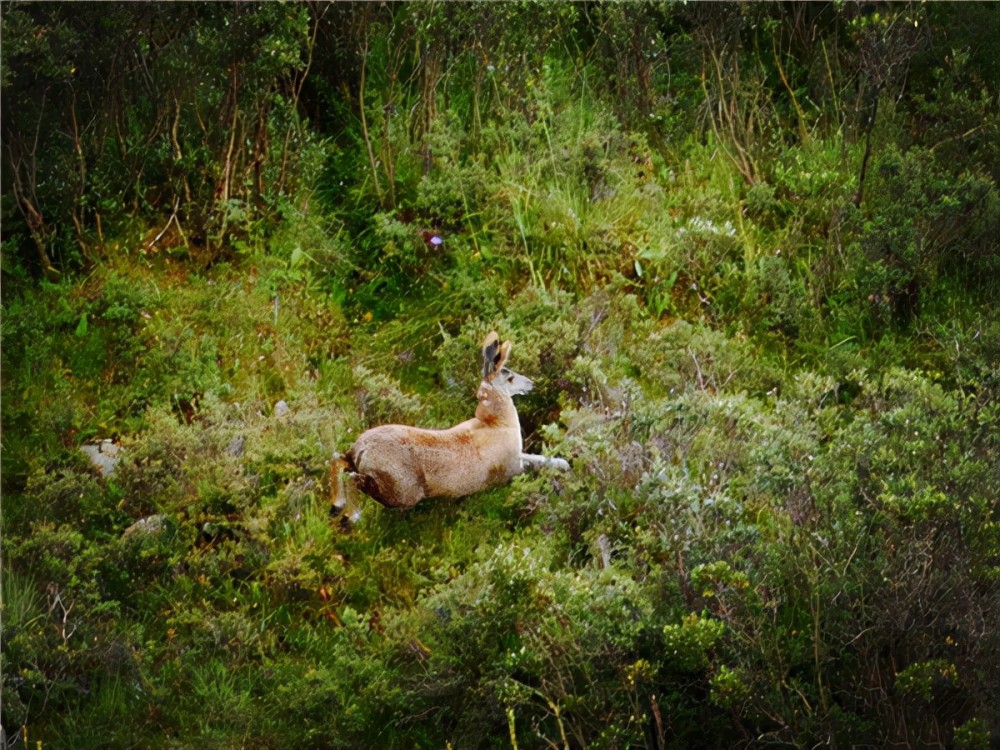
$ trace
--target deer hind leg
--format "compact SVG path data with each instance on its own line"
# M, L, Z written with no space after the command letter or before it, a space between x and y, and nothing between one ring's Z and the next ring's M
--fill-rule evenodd
M570 470L570 464L565 459L557 457L547 457L542 455L522 453L520 457L522 468L536 470L543 467L547 467L564 471Z

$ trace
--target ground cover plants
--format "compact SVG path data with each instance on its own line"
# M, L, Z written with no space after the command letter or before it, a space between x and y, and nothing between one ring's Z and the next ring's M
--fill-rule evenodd
M759 4L83 4L3 4L2 509L2 729L8 746L195 748L466 748L997 747L1000 734L1000 320L996 311L1000 225L996 5ZM570 458L570 473L542 471L457 502L426 501L403 513L363 500L343 512L331 507L331 459L367 427L390 421L444 427L472 415L479 341L493 328L514 342L511 366L536 382L518 404L527 450ZM80 449L107 440L119 451L111 473L98 469Z

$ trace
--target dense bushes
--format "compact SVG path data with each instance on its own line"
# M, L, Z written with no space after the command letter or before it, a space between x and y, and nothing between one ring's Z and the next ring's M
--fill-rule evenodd
M507 744L635 746L730 746L762 736L791 744L835 737L837 744L944 744L958 727L975 742L990 719L998 644L990 613L997 608L995 499L997 492L993 397L950 390L915 370L857 371L845 381L808 372L782 377L755 363L755 351L694 324L652 322L633 297L596 295L579 301L528 291L502 304L500 322L516 341L516 366L538 378L540 398L524 402L528 438L572 459L572 474L519 477L513 486L451 504L430 502L405 515L364 504L361 524L346 532L329 518L325 470L329 454L374 414L419 420L430 402L445 423L468 414L480 320L472 319L439 349L439 378L458 385L421 396L405 395L389 375L358 366L325 387L304 369L286 379L291 415L273 414L266 403L227 403L205 393L190 423L164 399L135 434L121 436L126 460L104 481L69 455L30 476L15 503L5 503L6 599L11 610L4 657L19 665L6 721L29 722L50 741L79 734L82 721L96 746L111 741L125 716L151 739L190 732L192 741L228 746L237 732L266 745L280 737L307 745ZM351 357L379 359L378 344L355 338ZM37 707L40 692L66 711L67 724ZM361 394L333 407L324 387ZM563 402L558 424L549 421L554 399Z
M992 303L997 267L996 67L980 31L996 6L969 6L979 25L939 7L771 6L407 5L144 7L79 12L58 4L4 7L5 163L3 286L3 731L51 746L254 747L991 747L998 729L1000 498L1000 326ZM367 426L393 420L441 427L469 417L478 376L476 344L493 328L515 342L510 365L536 382L519 406L527 449L569 457L571 473L537 473L455 503L428 501L403 514L361 499L357 525L330 511L330 458ZM107 438L121 449L114 473L98 472L79 449Z

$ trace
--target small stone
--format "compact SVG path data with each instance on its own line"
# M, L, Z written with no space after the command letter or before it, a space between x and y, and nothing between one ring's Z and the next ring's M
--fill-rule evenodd
M601 557L602 567L606 569L610 567L611 561L611 547L608 537L603 533L599 535L597 542L599 552Z
M112 474L120 458L121 448L109 439L105 439L97 443L81 445L80 449L88 458L93 466L99 469L103 477Z
M139 520L134 523L123 532L122 538L129 538L141 534L151 535L163 531L166 526L166 516L163 514L157 514Z
M226 452L230 455L237 458L243 455L245 447L245 437L242 435L236 435L230 442L227 447Z
M290 409L287 403L283 400L279 400L274 407L273 413L276 418L282 419L289 415Z

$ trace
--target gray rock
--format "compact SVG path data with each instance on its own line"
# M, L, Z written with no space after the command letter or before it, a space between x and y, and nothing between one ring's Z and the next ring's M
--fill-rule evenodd
M117 464L121 457L121 448L109 439L105 439L97 443L83 445L80 449L88 458L93 466L99 469L103 476L108 476L114 472Z
M242 435L236 435L230 442L226 450L228 454L234 457L240 457L243 455L245 447L245 437Z
M597 546L601 557L602 567L606 569L610 567L611 561L611 546L608 537L603 533L599 535L597 542Z
M280 419L286 418L290 413L290 409L287 403L283 400L279 400L274 407L273 414L275 418Z
M157 514L139 520L134 523L125 530L122 535L123 539L134 537L138 535L151 535L156 534L162 531L166 528L167 518L165 514Z

